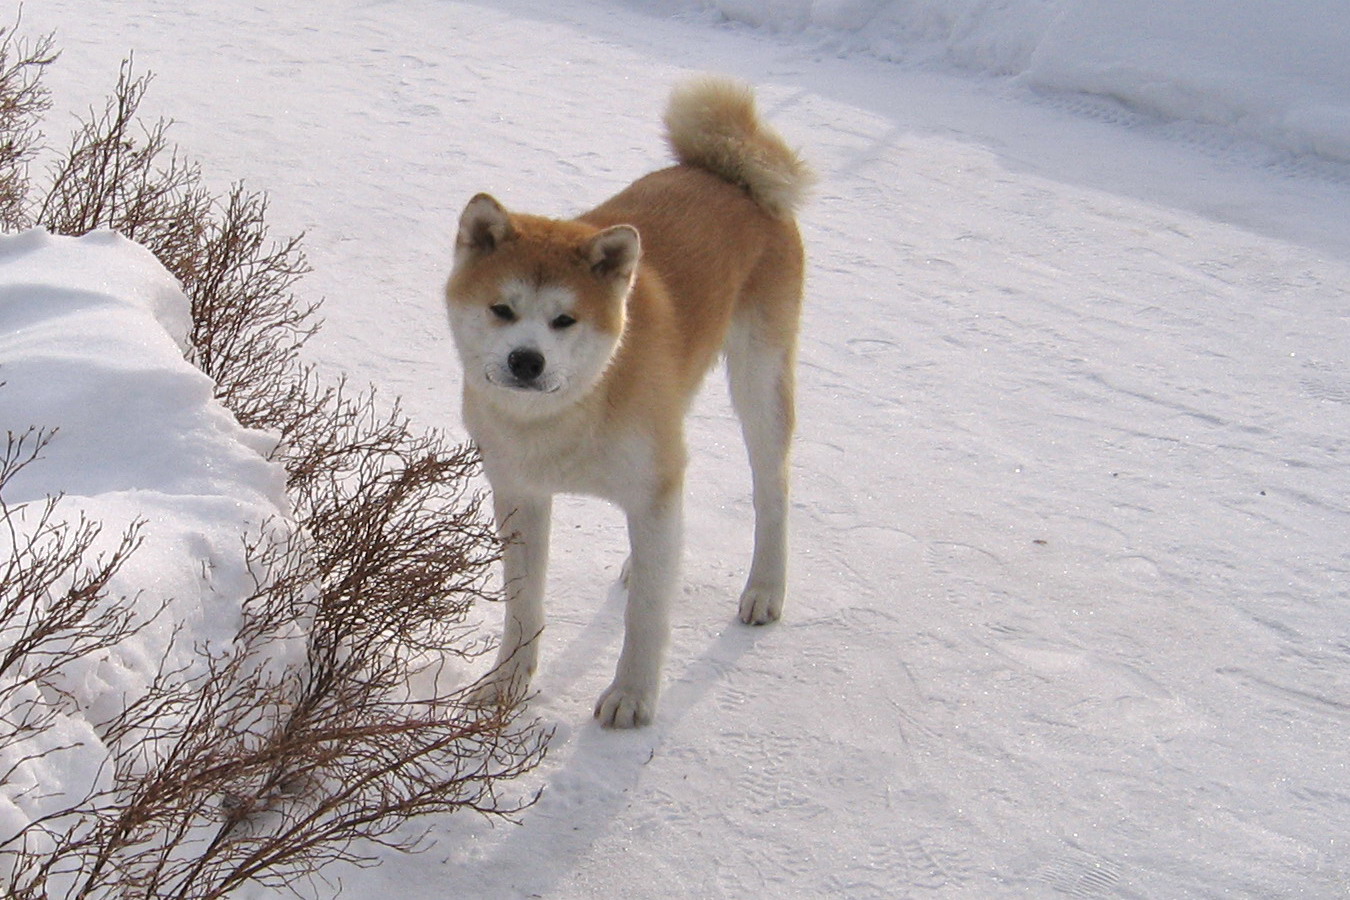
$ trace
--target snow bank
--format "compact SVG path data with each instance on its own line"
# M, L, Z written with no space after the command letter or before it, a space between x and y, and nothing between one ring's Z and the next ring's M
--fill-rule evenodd
M1350 31L1350 5L1340 0L1300 0L1288 4L1263 0L1232 0L1220 5L1200 0L702 0L697 4L736 21L779 31L824 30L843 50L863 50L893 61L946 61L983 72L1016 77L1038 90L1086 93L1111 98L1150 115L1221 126L1287 150L1350 162L1350 56L1345 43ZM673 5L688 8L692 0L672 0Z
M45 693L46 702L63 693L73 704L44 735L0 752L0 773L18 766L0 786L0 840L34 817L59 806L64 795L77 797L94 785L106 753L93 727L130 699L138 698L163 661L174 667L192 663L201 647L233 641L248 586L242 539L266 523L288 521L284 471L263 457L276 439L243 429L213 398L212 381L183 359L190 321L188 302L172 278L147 250L108 231L67 239L36 230L0 240L0 429L18 436L34 426L56 432L40 458L11 481L3 498L20 530L35 528L46 497L62 493L59 517L73 523L83 515L103 526L96 552L110 552L131 523L142 522L143 543L111 585L110 598L125 596L148 627L110 651L65 668ZM14 634L0 631L0 654L13 645ZM0 708L0 721L13 721L14 710ZM19 694L14 703L36 700L31 691ZM39 754L54 747L70 748L44 758Z
M1263 0L1232 0L1219 6L1199 0L1088 0L1067 3L1035 50L1026 78L1037 87L1086 92L1112 97L1132 107L1165 117L1221 125L1296 152L1308 152L1350 161L1350 53L1346 43L1350 30L1350 5L1340 0L1304 0L1284 5Z

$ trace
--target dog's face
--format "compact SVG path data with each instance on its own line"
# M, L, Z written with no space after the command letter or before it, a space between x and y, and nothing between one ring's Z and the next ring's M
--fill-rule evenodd
M622 338L627 298L632 288L641 248L636 230L623 224L601 231L581 224L508 214L492 197L480 194L469 203L460 219L454 265L446 291L451 328L465 373L466 388L503 411L522 418L539 418L555 413L580 399L598 384L617 351Z

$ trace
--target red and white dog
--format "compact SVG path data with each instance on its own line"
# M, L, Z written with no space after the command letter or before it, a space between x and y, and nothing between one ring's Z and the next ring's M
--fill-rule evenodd
M453 335L464 369L463 422L481 452L505 546L506 622L497 666L479 691L483 701L522 696L537 665L553 493L593 494L615 503L626 512L632 550L625 573L627 589L626 633L614 681L597 702L595 714L605 727L646 725L654 714L681 553L682 490L686 458L682 422L705 374L722 352L726 356L731 395L742 424L752 469L756 524L753 556L738 615L746 624L778 620L784 602L789 445L794 423L794 360L803 289L803 248L793 214L811 182L809 170L780 137L759 122L750 90L726 79L704 79L675 90L664 120L677 165L647 175L592 211L568 221L510 212L485 193L474 197L463 211L446 295Z

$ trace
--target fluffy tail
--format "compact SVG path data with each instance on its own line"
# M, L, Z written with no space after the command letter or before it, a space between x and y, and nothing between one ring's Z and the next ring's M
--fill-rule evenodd
M769 214L788 219L803 201L815 179L809 168L777 133L759 121L751 88L726 78L704 77L679 86L673 93L664 117L668 141L676 158L680 163L704 169L730 182L743 186Z

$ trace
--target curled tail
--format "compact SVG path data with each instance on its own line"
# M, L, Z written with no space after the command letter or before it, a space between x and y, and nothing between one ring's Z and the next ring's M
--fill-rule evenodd
M756 111L753 93L748 86L726 78L704 77L675 88L664 116L668 141L676 158L680 163L704 169L730 182L744 187L758 204L774 217L790 218L805 198L815 179L809 168L775 131L760 122Z

